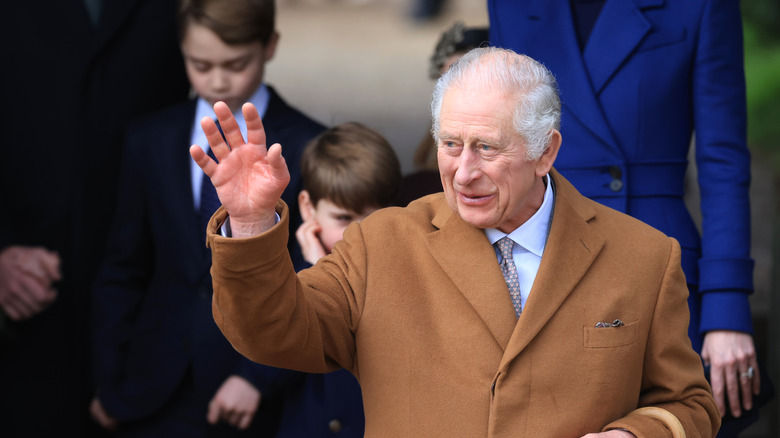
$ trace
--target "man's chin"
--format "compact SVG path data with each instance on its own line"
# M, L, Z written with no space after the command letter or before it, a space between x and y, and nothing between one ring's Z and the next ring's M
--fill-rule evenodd
M487 217L487 215L481 212L469 211L474 209L465 208L462 206L460 206L458 213L461 218L466 222L471 225L478 228L495 228L495 221L493 218Z

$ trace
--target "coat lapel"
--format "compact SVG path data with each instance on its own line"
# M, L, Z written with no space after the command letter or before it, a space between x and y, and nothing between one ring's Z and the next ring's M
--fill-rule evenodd
M543 44L543 52L530 54L543 62L548 69L554 74L559 84L567 84L568 88L560 89L563 108L582 122L585 127L610 147L619 149L618 144L604 115L579 48L573 22L569 1L560 1L538 0L529 10L528 25L539 28L534 31L529 31L526 35L542 35L549 36L549 41Z
M505 282L500 270L494 250L483 231L466 223L448 207L443 201L440 208L432 222L439 230L428 235L426 241L429 251L460 292L472 306L492 334L498 346L504 351L517 322Z
M553 316L587 271L604 245L604 238L592 230L587 222L595 216L594 211L570 183L553 170L551 174L556 184L556 201L548 240L539 270L525 307L507 347L501 366L502 369L527 346Z
M632 1L624 0L607 0L594 27L584 51L584 63L589 74L594 93L598 95L610 79L640 43L653 26L644 17L639 5Z

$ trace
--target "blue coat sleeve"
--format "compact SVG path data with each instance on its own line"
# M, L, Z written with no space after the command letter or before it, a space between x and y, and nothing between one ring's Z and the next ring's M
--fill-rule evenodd
M701 295L701 313L700 333L712 330L730 330L753 332L748 297L753 289L753 262L750 256L750 208L749 203L750 157L746 142L746 105L742 29L738 2L733 0L713 0L706 3L702 16L693 74L693 114L695 131L696 159L701 197L702 227L702 255L699 261L699 291Z

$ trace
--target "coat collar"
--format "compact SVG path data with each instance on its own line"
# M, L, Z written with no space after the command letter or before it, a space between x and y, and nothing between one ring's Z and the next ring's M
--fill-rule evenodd
M438 229L426 237L426 243L431 254L483 321L508 360L520 353L552 316L590 266L603 245L603 238L593 231L587 223L596 215L588 201L577 192L572 185L554 170L550 174L556 186L556 199L550 233L543 258L529 300L519 322L515 315L503 276L500 270L494 250L487 239L483 230L469 225L450 209L443 196L439 198L431 224Z
M426 241L429 251L456 287L471 305L492 334L499 347L504 351L517 321L503 276L500 270L494 250L483 230L472 226L453 213L442 195L432 222L439 230L428 235Z

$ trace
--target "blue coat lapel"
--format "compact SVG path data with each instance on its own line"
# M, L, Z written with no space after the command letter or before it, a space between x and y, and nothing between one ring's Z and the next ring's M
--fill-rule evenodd
M664 1L661 0L644 1L642 5L626 0L607 0L594 27L584 51L584 63L589 75L593 90L597 96L610 79L641 42L652 26L645 18L640 8Z
M530 30L526 35L549 35L550 40L546 45L543 53L529 55L537 56L556 77L559 83L580 85L561 90L563 110L569 112L606 144L614 148L618 148L618 143L611 130L602 110L591 82L589 74L579 48L572 20L571 10L568 1L557 1L539 0L530 8L529 19L529 26L539 26L545 29L559 29L559 34Z

